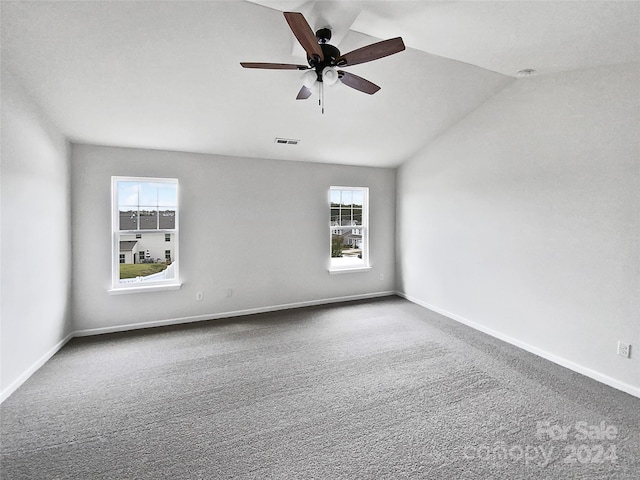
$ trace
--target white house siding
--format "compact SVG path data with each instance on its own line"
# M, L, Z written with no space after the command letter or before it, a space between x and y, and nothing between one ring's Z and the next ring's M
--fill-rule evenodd
M124 254L125 258L123 263L128 264L132 264L133 262L133 256L132 251L122 251L121 250L120 255Z
M171 259L175 261L175 234L170 234L170 241L165 241L165 233L153 232L148 233L142 233L140 238L137 239L135 234L128 234L120 236L121 241L137 241L136 247L134 247L133 253L137 253L134 258L130 259L126 257L126 263L140 263L140 256L145 254L148 249L149 257L155 261L159 258L161 262L165 260L165 250L171 250Z

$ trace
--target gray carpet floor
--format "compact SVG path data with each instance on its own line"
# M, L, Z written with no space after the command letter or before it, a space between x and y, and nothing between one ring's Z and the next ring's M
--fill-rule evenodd
M192 324L73 339L0 406L2 479L503 479L640 479L640 400L537 357L397 297L369 301L308 308Z

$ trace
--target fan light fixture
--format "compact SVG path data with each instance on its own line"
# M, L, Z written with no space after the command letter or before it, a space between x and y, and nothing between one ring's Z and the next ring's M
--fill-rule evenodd
M335 84L338 80L339 76L337 70L332 67L328 66L323 69L322 74L323 83L327 85L331 85Z
M310 88L314 85L317 80L317 75L315 70L306 70L302 77L303 83L305 87Z

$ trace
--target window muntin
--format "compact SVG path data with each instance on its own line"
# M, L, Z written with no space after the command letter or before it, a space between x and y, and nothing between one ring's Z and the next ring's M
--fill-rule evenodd
M113 249L112 286L113 290L136 289L157 286L178 285L178 179L131 177L112 177L112 204L113 211L112 220Z
M354 187L332 186L329 192L330 213L329 226L331 242L330 255L330 271L369 268L368 223L368 211L369 189L365 187Z

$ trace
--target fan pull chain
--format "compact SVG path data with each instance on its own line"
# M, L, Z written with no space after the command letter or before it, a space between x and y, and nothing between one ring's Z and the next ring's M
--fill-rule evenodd
M324 113L324 84L323 82L319 82L320 92L319 104L321 107L321 111L323 115Z

